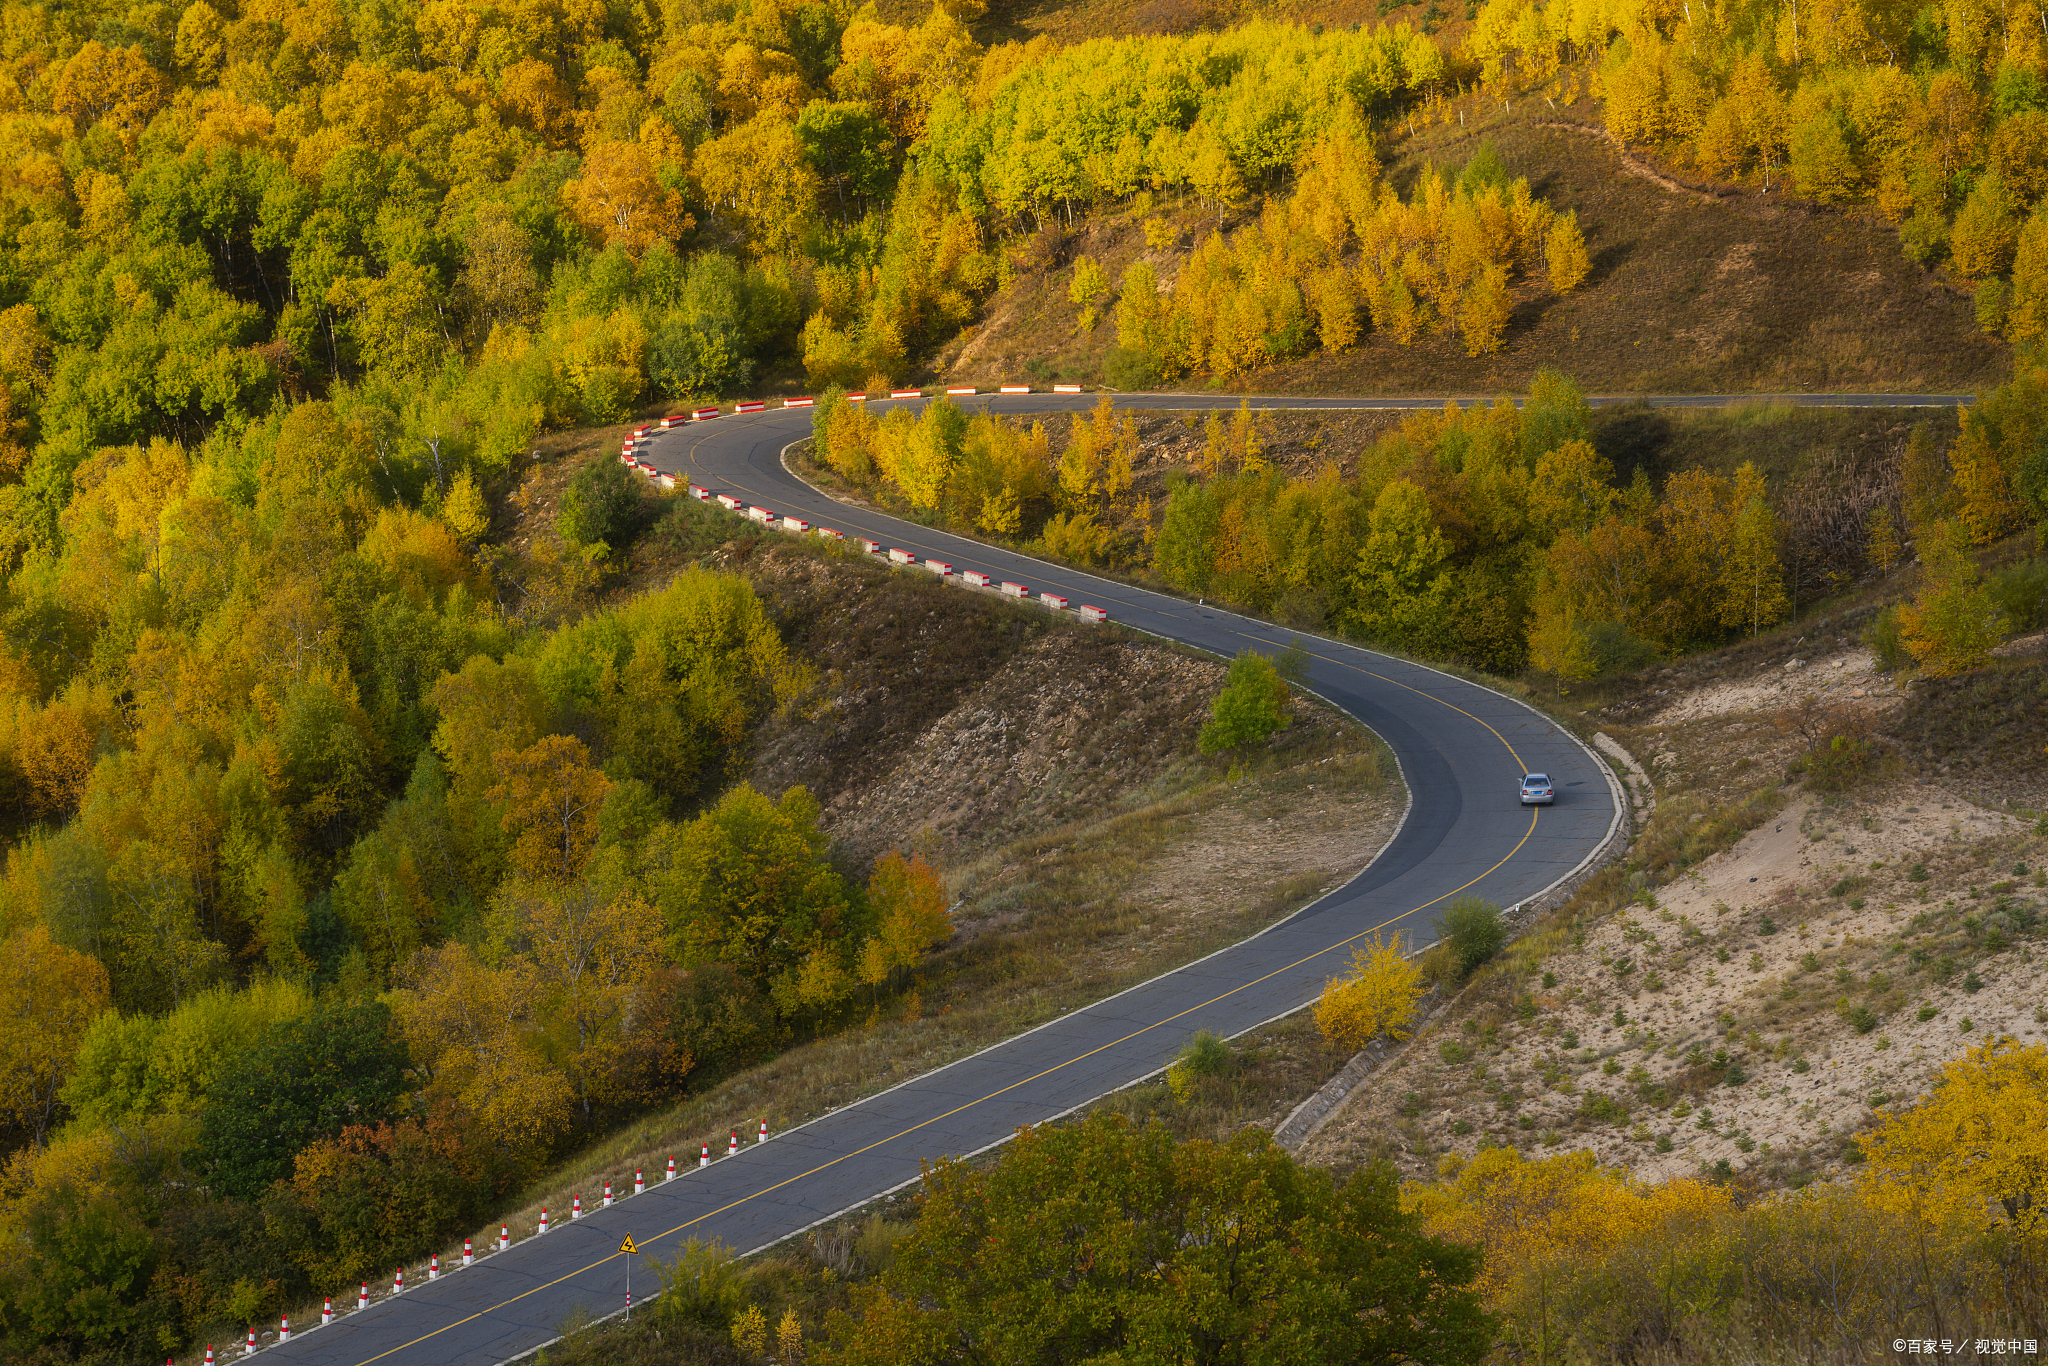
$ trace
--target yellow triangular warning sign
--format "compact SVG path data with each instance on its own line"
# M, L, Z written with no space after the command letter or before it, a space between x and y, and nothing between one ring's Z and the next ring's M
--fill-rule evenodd
M620 1249L621 1252L627 1254L637 1254L638 1249L631 1235L629 1233L622 1243Z

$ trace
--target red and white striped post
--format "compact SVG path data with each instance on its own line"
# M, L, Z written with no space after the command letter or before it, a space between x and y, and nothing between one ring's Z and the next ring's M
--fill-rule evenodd
M703 1145L702 1152L700 1156L700 1168L707 1167L710 1163L708 1143Z
M731 1131L727 1156L735 1155L739 1149L739 1142L736 1129Z
M580 1199L580 1194L572 1198L572 1221L578 1220L582 1217L582 1213Z
M245 1356L253 1356L257 1350L256 1333L252 1326L248 1333L245 1351Z
M463 1267L470 1267L473 1262L473 1243L471 1237L466 1237L463 1250Z
M757 1143L765 1143L768 1138L768 1125L765 1119L760 1124Z
M548 1213L545 1206L541 1209L537 1235L544 1235L548 1230Z
M676 1175L676 1161L674 1155L669 1155L667 1163L667 1167L665 1181L672 1181Z
M608 1208L613 1204L612 1184L610 1179L606 1179L604 1183L604 1188L601 1207Z
M404 1271L402 1265L395 1273L393 1289L392 1293L396 1294L403 1293L405 1288L404 1281Z
M432 1280L438 1279L438 1253L434 1253L430 1260L429 1279Z
M322 1327L330 1325L333 1319L332 1300L331 1296L326 1296L324 1302L322 1316Z
M280 1343L289 1341L291 1334L290 1324L288 1314L281 1314L279 1336Z
M643 1193L645 1188L643 1169L636 1168L635 1174L634 1193L636 1195Z
M358 1302L356 1308L360 1310L367 1308L369 1301L369 1297L367 1289L367 1282L363 1281L360 1285Z
M501 1229L498 1241L498 1250L502 1252L509 1248L509 1229L507 1225L501 1223Z

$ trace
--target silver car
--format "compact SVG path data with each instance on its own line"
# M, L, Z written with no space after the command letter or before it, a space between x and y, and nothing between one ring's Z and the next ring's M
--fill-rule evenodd
M1522 778L1520 788L1520 798L1523 805L1541 804L1548 805L1554 802L1554 788L1548 776L1541 773L1528 773Z

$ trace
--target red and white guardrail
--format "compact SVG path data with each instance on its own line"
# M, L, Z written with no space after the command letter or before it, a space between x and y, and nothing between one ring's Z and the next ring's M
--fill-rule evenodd
M857 536L853 541L866 555L885 555L893 565L923 568L946 580L1024 601L1035 596L1027 586L1010 581L994 582L987 573L974 570L959 571L950 563L900 548L885 548L879 541ZM845 534L827 527L814 527L805 519L792 515L779 515L761 507L743 504L737 497L688 484L689 495L699 501L712 501L763 526L802 535L815 534L821 539L844 543ZM687 417L672 415L633 430L622 444L620 461L644 472L666 488L675 488L674 478L637 459L637 451L655 430L666 430L690 420L706 420L720 415L721 409L711 407L694 409ZM1084 603L1073 610L1080 619L1098 624L1110 620L1107 610ZM1071 607L1068 599L1058 593L1039 592L1036 600L1051 610L1065 612ZM765 402L746 401L734 405L735 414L765 411ZM892 389L886 397L893 399L924 397L922 389ZM783 399L783 408L815 406L814 396ZM1028 394L1034 391L1030 385L1002 385L999 394ZM966 396L981 392L974 386L947 386L945 394ZM1061 394L1081 394L1083 385L1054 384L1051 391ZM847 402L867 402L869 394L845 394Z
M337 1313L332 1295L324 1296L317 1325L294 1332L289 1313L280 1313L275 1342L280 1345L334 1323L338 1318L368 1309L373 1301L366 1277L361 1283L351 1311L347 1294L343 1295L343 1308ZM493 1249L477 1255L474 1237L463 1238L460 1265L448 1268L451 1275L511 1249L512 1243L508 1224L501 1224ZM602 1207L608 1208L628 1197L622 1192L615 1195L612 1177L602 1178ZM407 1266L401 1265L393 1275L389 1296L403 1295L407 1287ZM253 1324L248 1330L242 1356L250 1356L264 1349ZM433 1252L424 1266L427 1281L439 1280L442 1271L438 1252ZM647 1188L643 1167L634 1169L631 1196L643 1195ZM548 1209L542 1206L532 1236L544 1236L549 1230ZM741 1153L740 1126L735 1126L725 1156L731 1158ZM671 1182L678 1178L676 1157L668 1156L665 1181ZM756 1145L768 1143L770 1135L767 1120L760 1121ZM572 1220L583 1217L580 1193L572 1196ZM217 1361L214 1345L206 1344L203 1358L210 1366ZM711 1163L709 1144L704 1147L704 1166ZM232 1344L222 1355L233 1350Z

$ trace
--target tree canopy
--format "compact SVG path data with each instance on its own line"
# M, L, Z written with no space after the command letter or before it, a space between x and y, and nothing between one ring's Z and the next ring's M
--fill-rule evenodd
M1227 1143L1185 1141L1108 1113L1071 1125L1022 1130L988 1169L948 1161L928 1170L916 1226L877 1285L856 1293L856 1314L834 1325L834 1345L821 1359L844 1366L982 1359L1045 1363L1113 1358L1239 1363L1313 1360L1344 1363L1463 1362L1483 1355L1491 1329L1472 1292L1477 1256L1426 1237L1400 1208L1396 1183L1386 1166L1366 1167L1343 1182L1298 1164L1261 1132L1247 1129Z

